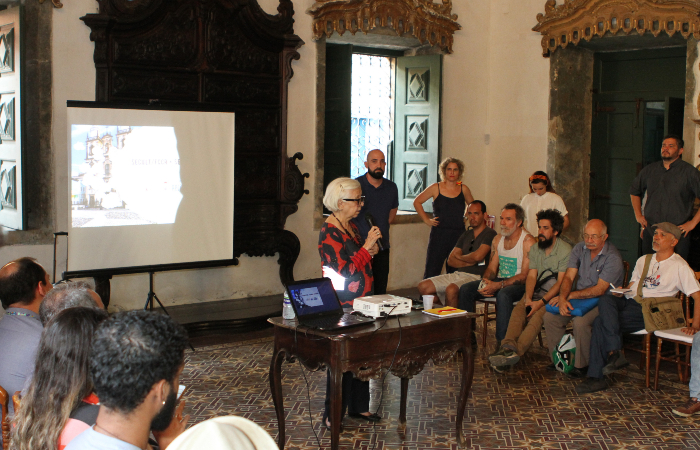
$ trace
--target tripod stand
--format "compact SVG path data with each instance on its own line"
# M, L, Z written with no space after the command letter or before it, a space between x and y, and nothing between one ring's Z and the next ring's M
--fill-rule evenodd
M171 317L167 310L157 296L154 290L154 283L153 279L155 271L148 272L149 276L149 291L147 296L147 300L143 309L153 311L154 303L154 299L166 314ZM195 350L191 343L189 345L194 353Z

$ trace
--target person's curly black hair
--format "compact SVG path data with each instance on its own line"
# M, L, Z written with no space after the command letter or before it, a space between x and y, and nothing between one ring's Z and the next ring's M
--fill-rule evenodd
M552 228L556 233L557 237L563 232L564 224L564 219L559 210L555 209L540 210L536 215L537 222L539 226L540 220L549 220Z
M91 352L90 368L95 391L102 405L125 414L130 413L143 402L154 384L162 380L172 383L180 367L184 361L184 351L188 343L186 331L169 317L161 314L144 311L130 311L115 314L100 325L95 335Z

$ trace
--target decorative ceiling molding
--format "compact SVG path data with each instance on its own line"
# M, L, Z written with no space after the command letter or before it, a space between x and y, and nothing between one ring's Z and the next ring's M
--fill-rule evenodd
M447 53L452 53L453 33L462 28L456 21L458 16L452 13L452 0L442 0L442 4L427 0L317 0L307 12L313 17L313 38L317 40L324 36L329 37L335 32L342 36L347 30L354 35L358 30L366 34L372 29L380 27L393 28L399 36L409 34L415 37L422 43L428 42L431 46L437 46Z
M686 40L691 34L700 39L700 1L696 0L564 0L563 4L557 5L555 0L547 0L545 4L545 14L537 14L538 24L532 29L543 34L541 43L544 57L548 56L559 47L564 48L570 44L576 45L582 40L590 41L594 36L602 37L608 31L615 35L621 31L628 35L635 30L640 36L649 31L656 38L662 31L672 36L679 32Z

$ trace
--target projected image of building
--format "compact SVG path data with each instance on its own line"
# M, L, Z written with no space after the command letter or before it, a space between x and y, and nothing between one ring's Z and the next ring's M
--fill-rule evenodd
M72 156L71 195L73 227L91 227L160 224L174 223L181 198L180 160L174 127L140 126L112 126L74 125L71 130Z
M91 128L86 140L85 162L89 170L72 177L74 183L73 190L73 204L85 206L91 208L100 208L111 209L124 207L124 203L115 187L110 185L113 161L109 158L114 152L124 148L125 137L132 131L130 126L117 127L116 136L112 136L109 131L101 136L99 128L95 126Z

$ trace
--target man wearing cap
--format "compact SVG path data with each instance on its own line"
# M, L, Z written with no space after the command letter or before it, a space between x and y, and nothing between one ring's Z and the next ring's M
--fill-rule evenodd
M621 352L622 346L622 333L631 333L645 329L642 307L634 298L637 293L638 284L643 274L646 256L642 256L637 261L628 287L631 291L624 296L607 294L600 298L598 305L599 315L594 321L590 348L590 363L587 378L576 387L576 392L581 394L605 390L609 386L603 377L630 365ZM652 257L646 275L642 282L642 297L671 297L682 291L700 303L700 285L686 261L673 251L682 235L682 229L668 221L654 225L652 249L656 252Z
M652 163L643 168L634 180L630 189L631 201L635 214L635 218L642 228L642 254L652 254L652 242L653 234L650 228L653 223L668 222L678 225L682 233L675 251L684 259L688 258L690 243L688 233L694 229L700 221L700 210L693 215L693 206L695 198L700 196L700 172L690 164L682 160L684 141L677 135L668 135L663 138L661 153L662 161ZM646 194L646 202L642 213L642 199Z

